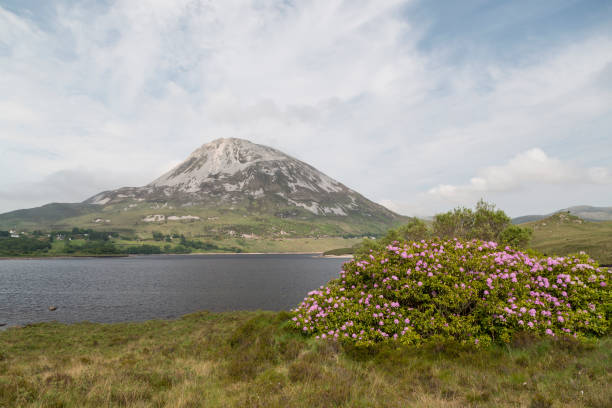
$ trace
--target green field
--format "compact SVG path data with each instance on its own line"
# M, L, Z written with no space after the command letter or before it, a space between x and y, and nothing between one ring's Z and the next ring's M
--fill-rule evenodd
M44 233L70 231L74 228L116 233L112 240L120 250L141 245L154 245L163 248L169 244L173 247L162 252L175 252L174 248L180 244L179 235L187 240L207 244L210 249L190 248L191 252L322 252L341 246L352 246L364 237L382 234L389 228L403 222L408 218L399 216L395 219L382 219L368 215L332 216L317 216L305 210L294 208L289 216L282 213L270 213L271 209L240 206L227 208L198 206L174 208L170 206L144 203L138 203L110 205L106 207L76 204L52 204L34 209L17 211L0 215L0 230L14 229L31 234L37 231ZM55 242L49 251L36 254L24 254L24 256L85 256L87 251L79 253L63 251L64 243ZM173 241L153 241L153 233L174 237ZM190 219L178 219L170 217L197 217Z
M201 312L173 321L152 321L137 323L103 324L83 323L71 325L47 323L0 331L0 407L7 407L288 407L585 407L612 407L612 339L608 337L589 344L566 341L537 340L525 337L515 339L514 344L481 350L463 348L455 344L445 343L427 348L387 346L368 350L345 349L337 343L307 339L288 327L288 313L256 312L211 313Z
M219 240L215 241L209 240L204 241L212 243L221 249L210 249L212 250L192 249L192 253L204 253L235 252L228 248L238 248L245 253L273 253L277 252L282 253L300 252L309 253L322 253L330 249L345 246L351 246L356 244L362 240L357 238L327 237L325 238L288 238L266 239L243 239L239 238ZM123 250L129 247L144 245L152 245L162 248L166 245L176 246L181 243L179 239L174 239L170 242L162 241L156 241L149 238L141 240L111 239L110 242L114 243L118 248ZM56 241L52 243L52 248L46 253L38 256L63 256L67 255L64 249L65 241ZM72 240L73 245L81 245L86 241L80 240Z
M138 204L117 204L104 207L79 204L53 204L29 210L21 210L0 215L0 230L16 229L20 231L49 230L69 230L75 227L119 232L137 237L146 237L154 231L159 231L165 234L183 234L189 238L199 238L222 239L238 237L244 234L267 238L337 236L358 236L384 233L387 229L405 222L409 217L398 216L395 220L360 215L340 216L317 216L305 210L293 209L291 215L285 216L267 211L238 206L229 208L192 206L176 208L145 203ZM189 220L168 220L169 216L191 216L200 218ZM149 216L160 215L165 217L163 221L145 221Z
M534 232L530 247L545 254L563 255L584 251L601 264L612 265L612 221L588 222L569 214L559 213L545 219L521 225L531 227Z

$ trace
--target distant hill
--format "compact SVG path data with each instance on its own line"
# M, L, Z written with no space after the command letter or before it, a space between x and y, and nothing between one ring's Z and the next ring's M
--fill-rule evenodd
M36 208L0 214L0 229L16 228L25 230L74 227L129 231L146 234L156 231L213 239L244 239L334 236L355 236L381 233L408 220L365 197L307 164L273 148L241 139L230 138L215 140L196 149L185 161L147 185L140 187L125 187L115 190L102 192L81 203L69 204L51 204Z
M35 229L38 227L48 227L65 219L77 217L95 212L100 210L100 206L91 204L81 203L51 203L39 207L12 211L0 215L0 228L7 229L11 228L28 229Z
M560 212L551 216L523 224L524 226L531 227L534 232L531 244L532 248L549 255L565 255L582 251L586 252L601 264L612 265L612 221L604 221L594 222L585 220L571 213L565 212Z
M562 209L550 214L544 215L528 215L517 217L512 219L512 224L521 224L541 220L559 212L569 213L583 219L583 220L596 222L601 221L612 221L612 207L598 207L583 205L579 206L575 206Z
M612 221L612 207L597 207L591 206L584 205L580 206L575 206L560 210L563 211L567 211L574 215L575 215L588 221Z
M520 216L512 219L511 222L516 225L521 224L527 223L540 220L545 218L550 215L526 215L524 216Z

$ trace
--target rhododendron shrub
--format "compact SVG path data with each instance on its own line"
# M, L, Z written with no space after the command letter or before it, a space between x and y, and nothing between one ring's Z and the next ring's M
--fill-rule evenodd
M523 331L543 336L572 336L580 338L600 336L610 331L612 296L610 289L611 272L599 266L584 253L563 257L534 256L509 247L501 248L494 242L454 240L395 243L362 258L345 263L339 277L325 286L310 292L301 304L293 311L292 324L304 334L324 338L330 338L365 344L387 341L415 344L446 339L479 345L509 341L515 332Z

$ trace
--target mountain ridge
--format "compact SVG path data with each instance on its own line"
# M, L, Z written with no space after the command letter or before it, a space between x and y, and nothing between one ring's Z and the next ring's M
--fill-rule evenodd
M316 215L332 215L345 216L352 212L364 212L374 215L393 217L399 216L386 208L369 200L306 163L292 157L270 147L253 143L243 139L229 138L215 140L196 149L182 162L169 171L143 187L125 187L100 193L84 201L85 204L97 204L106 205L129 201L174 202L176 206L192 206L196 204L214 205L223 204L238 204L246 200L264 198L279 205L283 204L304 209Z
M190 234L207 236L229 234L238 232L248 236L255 235L255 231L272 235L271 229L295 231L295 235L378 234L408 219L385 208L319 171L312 166L271 147L236 138L215 139L195 149L184 161L144 186L138 187L125 187L101 192L80 203L70 204L56 204L57 212L66 214L64 218L52 217L43 222L38 214L44 207L28 210L21 219L13 212L0 215L0 227L6 227L8 222L34 228L45 224L49 227L74 226L106 228L128 227L138 231L149 231L152 226L169 223L168 228L182 231L188 222L198 222L199 226L189 226Z
M576 206L573 206L561 209L545 215L528 215L516 217L512 219L512 224L520 224L537 221L547 218L561 212L566 212L579 217L587 221L595 222L612 220L612 207L601 207L585 205L580 205Z

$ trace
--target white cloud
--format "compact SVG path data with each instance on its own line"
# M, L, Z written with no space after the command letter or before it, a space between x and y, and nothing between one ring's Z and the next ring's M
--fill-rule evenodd
M503 208L512 216L524 215L528 213L546 213L566 207L579 204L605 205L608 201L601 191L609 190L612 185L612 172L610 168L602 167L583 167L574 162L563 160L549 156L541 148L534 148L518 154L502 165L486 167L478 170L476 175L463 184L440 184L426 191L415 194L410 201L386 200L378 202L399 213L420 216L430 216L457 206L471 207L481 198L499 204L512 200L518 203L514 208Z
M41 181L8 185L8 188L0 190L0 201L8 203L15 208L27 208L41 205L51 202L80 202L102 191L112 189L118 186L124 186L144 184L145 180L127 176L123 174L118 174L109 169L104 172L98 173L92 172L85 168L64 170L50 174Z
M558 159L550 157L538 147L519 154L501 166L492 166L482 169L477 176L471 178L468 184L458 185L441 184L431 189L427 193L433 196L460 202L477 199L485 193L504 192L520 190L529 185L548 184L560 184L568 186L579 184L589 184L612 185L612 174L609 169L602 167L581 168L571 163L564 162Z
M612 148L609 130L612 126L612 97L609 84L612 61L612 38L597 33L548 49L538 49L521 63L473 58L469 63L452 63L444 46L427 52L420 48L427 23L409 15L410 0L319 0L306 2L266 1L142 1L118 0L92 9L84 5L57 5L56 16L41 29L34 19L9 12L0 5L0 174L0 191L20 193L18 186L42 183L50 174L82 168L104 179L92 185L107 188L120 187L122 180L143 184L152 180L200 145L220 137L242 137L277 148L307 162L372 199L396 204L396 208L428 214L447 208L449 203L427 191L444 184L465 191L477 188L478 181L461 185L476 173L491 190L503 175L479 174L479 168L494 168L536 145L565 163L575 153L575 168L603 166ZM499 191L502 208L518 211L524 204L511 190ZM18 202L0 195L0 212L40 202L45 198L25 199ZM79 201L90 195L90 187L76 185L70 196ZM592 185L601 200L612 201L610 189ZM66 193L48 191L48 201L64 200ZM605 179L609 174L596 169L587 177Z

